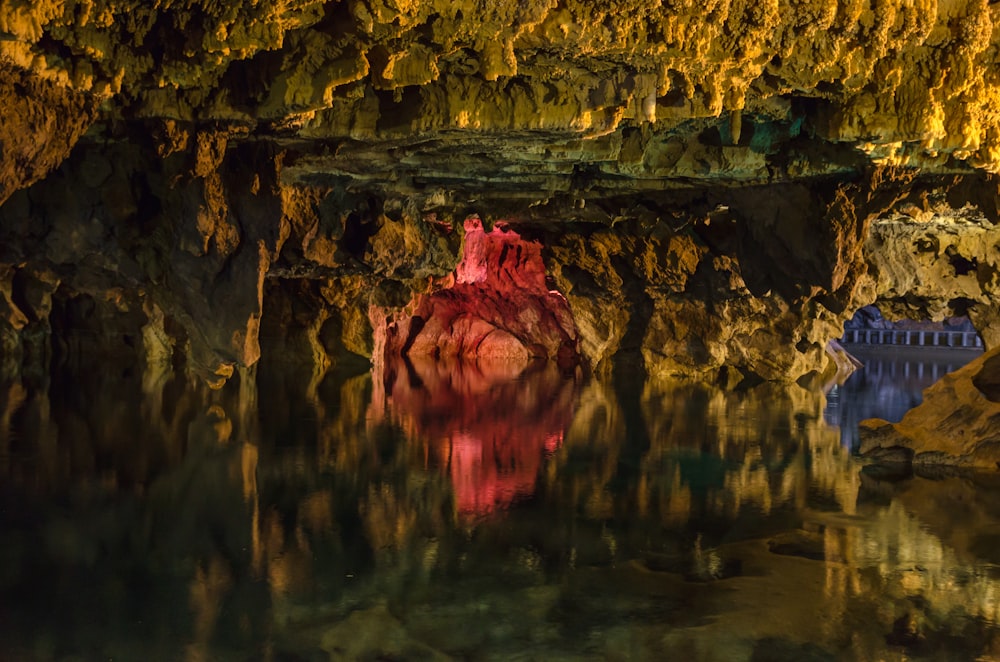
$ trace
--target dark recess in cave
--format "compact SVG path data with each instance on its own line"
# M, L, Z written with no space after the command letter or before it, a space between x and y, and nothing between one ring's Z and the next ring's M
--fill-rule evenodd
M371 219L366 219L356 212L351 212L345 222L344 232L340 244L348 253L357 258L364 256L370 238L377 232L376 223Z
M989 400L993 402L1000 402L1000 355L992 357L984 362L979 372L972 380L974 386Z
M964 257L960 254L950 245L946 251L947 256L957 276L966 275L976 270L978 266L978 260L975 258L969 259Z

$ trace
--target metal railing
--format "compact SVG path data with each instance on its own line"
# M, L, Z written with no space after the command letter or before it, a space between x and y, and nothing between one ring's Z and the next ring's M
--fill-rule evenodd
M847 344L856 344L879 345L884 344L929 347L968 348L983 348L982 341L977 332L961 331L931 331L909 330L853 329L845 330L841 342Z

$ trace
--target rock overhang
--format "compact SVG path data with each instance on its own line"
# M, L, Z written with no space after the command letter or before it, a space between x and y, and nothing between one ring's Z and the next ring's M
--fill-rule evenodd
M460 259L461 223L476 214L488 225L501 218L540 237L547 268L583 325L581 349L591 363L630 353L670 374L709 376L726 364L771 379L795 379L823 363L823 344L850 309L880 297L867 240L871 223L899 203L923 205L930 191L958 210L970 202L996 220L999 119L993 111L1000 83L992 77L998 6L986 3L884 2L872 6L819 2L755 5L668 3L500 2L485 8L466 3L266 2L237 7L197 1L160 8L128 0L101 0L83 4L7 2L0 51L21 72L104 104L78 150L96 154L104 169L67 161L63 183L89 172L112 172L97 186L81 183L97 224L54 207L44 183L6 209L7 249L40 274L58 273L64 291L94 283L84 258L96 249L111 254L103 271L123 275L182 327L200 362L215 365L253 363L270 293L295 292L297 306L337 307L320 322L301 321L304 341L316 357L335 345L368 355L372 341L354 327L371 301L398 303L431 292ZM30 241L24 235L24 207L46 219ZM790 359L765 356L767 346L791 346ZM336 326L346 337L320 347L318 339ZM964 299L989 302L989 286Z
M132 0L102 0L78 6L68 2L11 0L5 6L1 54L19 66L71 89L104 98L111 117L258 124L308 140L347 138L384 144L422 134L534 136L528 143L545 144L545 135L569 135L598 144L610 135L625 145L625 164L641 153L642 127L696 132L704 142L720 147L747 146L758 155L805 134L834 145L855 145L869 157L924 167L943 166L950 157L987 169L997 163L996 81L988 74L996 44L997 7L989 3L881 2L873 6L817 0L792 5L774 1L765 5L615 2L498 2L487 8L469 3L374 3L363 0L257 3L237 8L201 1L159 7ZM669 170L677 147L650 151L653 172Z

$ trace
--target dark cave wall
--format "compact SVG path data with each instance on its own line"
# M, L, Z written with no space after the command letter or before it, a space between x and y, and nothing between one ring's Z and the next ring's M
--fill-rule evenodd
M426 197L393 197L332 180L309 186L282 174L301 157L294 146L252 135L241 125L144 122L108 125L90 135L50 177L14 195L0 210L0 236L5 252L0 283L5 371L44 358L53 345L78 346L57 337L98 328L113 348L127 340L141 360L183 360L192 370L216 383L262 358L327 368L349 357L372 358L381 318L412 315L419 300L445 289L463 254L466 215L477 214L490 229L499 219L487 202L429 208ZM755 187L701 186L613 199L584 222L558 200L503 212L513 228L540 247L547 277L568 303L584 364L603 371L620 361L643 364L651 374L702 379L795 381L830 369L824 347L858 306L899 295L894 269L923 274L919 293L928 316L954 315L953 304L965 306L981 328L991 329L990 249L972 253L984 241L908 216L910 232L937 235L941 253L959 251L983 266L957 295L938 259L900 266L912 240L890 240L871 233L872 221L921 204L929 219L952 208L957 190L982 191L962 179L918 179L912 171L873 169L855 177Z

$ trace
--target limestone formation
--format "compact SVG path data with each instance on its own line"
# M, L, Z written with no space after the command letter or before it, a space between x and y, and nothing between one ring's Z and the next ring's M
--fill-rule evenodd
M870 267L858 290L865 296L875 295L883 312L893 317L915 319L945 319L950 313L967 314L988 346L996 346L1000 338L1000 319L995 303L1000 293L997 272L1000 267L1000 230L972 205L956 210L939 201L938 205L928 204L926 209L903 205L873 224L865 249Z
M945 376L925 391L923 404L909 411L897 425L876 419L861 422L862 452L886 461L920 464L951 464L994 470L1000 467L1000 350L994 349L962 368Z
M998 342L995 223L1000 219L1000 5L982 0L825 0L750 2L507 0L492 3L349 0L141 2L137 0L0 0L0 320L0 372L34 372L75 353L105 353L151 364L183 365L216 386L260 360L304 364L314 379L336 363L373 360L389 353L559 359L601 372L627 361L658 377L710 380L732 387L766 380L822 385L838 368L825 347L856 308L876 302L889 315L970 316L990 347ZM499 231L515 234L530 257L488 252L485 280L463 282L470 247Z
M990 73L996 46L997 9L991 3L882 0L867 2L651 3L628 0L606 3L505 0L487 5L471 2L265 1L237 7L205 0L150 5L134 0L98 0L82 3L59 0L5 0L0 6L1 54L18 65L69 88L116 99L115 105L129 116L195 120L291 122L306 134L363 139L445 130L499 131L544 130L585 137L646 123L676 127L688 120L713 120L728 144L770 148L776 132L757 118L793 123L802 99L819 135L832 142L853 143L878 158L944 165L950 156L989 168L1000 163L1000 121L995 114L998 80ZM733 150L737 170L752 165L739 150ZM655 162L662 153L654 141L647 153Z
M376 364L391 358L408 359L420 358L452 362L457 360L494 362L501 361L522 367L534 360L553 360L566 368L579 362L578 338L566 297L547 286L545 266L541 258L541 244L523 240L518 233L504 226L497 226L485 233L480 219L468 219L464 225L463 256L454 273L432 293L418 296L414 302L403 309L373 305L370 312L375 338L374 357Z
M34 183L47 175L67 157L75 143L97 117L97 101L92 95L58 85L44 79L36 72L19 68L0 58L0 97L3 101L3 112L0 116L0 204L7 200L13 192Z

